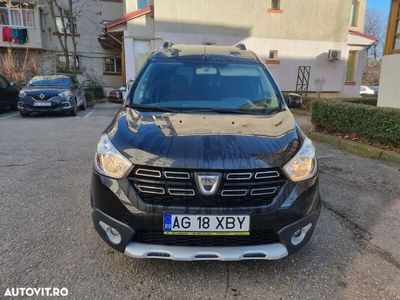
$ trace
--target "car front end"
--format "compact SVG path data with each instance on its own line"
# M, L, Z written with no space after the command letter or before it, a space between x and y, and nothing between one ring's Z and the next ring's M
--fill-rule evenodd
M279 259L297 251L305 245L313 233L320 211L320 199L318 185L318 169L314 147L295 125L289 112L280 112L277 122L292 123L293 129L280 136L244 136L218 135L170 137L168 155L155 150L156 146L164 143L164 133L152 135L152 146L140 147L140 140L155 130L154 120L162 116L151 114L140 115L128 108L120 113L114 124L101 138L95 159L91 190L91 200L94 226L102 238L113 248L135 258L160 258L178 260L233 260L256 259ZM208 122L219 123L219 128L232 125L232 118L217 116L209 116L202 122L198 116L186 116L185 120L195 119L197 133ZM212 231L203 231L198 226L192 230L188 223L222 222L219 229L215 223ZM176 129L182 116L175 118L163 115L164 120ZM211 188L212 182L200 183L208 176L217 176L217 185ZM142 131L143 137L125 138L127 132L132 133L138 130ZM223 144L233 146L222 151L218 148ZM208 144L208 149L203 151L196 147ZM177 231L172 230L175 222ZM229 224L236 218L236 224Z
M122 108L100 138L95 157L91 188L91 202L94 227L102 238L113 248L135 258L156 258L178 260L217 260L280 259L301 249L311 237L320 214L320 197L318 185L318 168L314 146L297 125L272 77L266 68L253 53L232 47L204 46L172 46L166 43L165 48L151 55L129 92L126 107Z
M40 112L69 112L73 110L72 95L71 91L67 89L55 89L53 88L49 89L25 88L20 91L19 96L18 107L19 111L27 113Z

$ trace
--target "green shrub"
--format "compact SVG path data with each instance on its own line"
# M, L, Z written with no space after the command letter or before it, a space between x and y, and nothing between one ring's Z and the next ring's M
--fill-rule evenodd
M93 107L95 102L95 98L93 93L91 92L87 92L86 90L85 94L86 102L88 107Z
M377 106L377 101L378 101L377 97L364 97L362 98L347 98L343 99L343 101L353 103L369 105L373 106Z
M400 145L400 109L381 108L363 104L350 103L344 101L324 100L322 101L314 101L312 105L312 122L318 128L331 130L343 133L355 133L368 139L382 143L399 147Z
M90 87L85 87L85 93L91 93L94 97L95 100L104 98L104 91L103 87L99 86L88 86Z

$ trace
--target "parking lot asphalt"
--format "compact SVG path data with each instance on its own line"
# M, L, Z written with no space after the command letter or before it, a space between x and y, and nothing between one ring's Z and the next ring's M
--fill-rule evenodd
M93 228L89 200L89 188L93 155L100 135L115 113L117 106L105 105L82 112L76 117L68 117L47 115L22 118L16 112L0 112L0 125L0 298L10 287L66 287L69 291L68 298L83 299L134 299L151 298L174 299L248 299L400 299L400 166L359 157L324 144L317 144L321 175L322 213L318 226L309 244L299 253L279 261L216 262L180 262L156 260L135 260L113 250L102 241Z

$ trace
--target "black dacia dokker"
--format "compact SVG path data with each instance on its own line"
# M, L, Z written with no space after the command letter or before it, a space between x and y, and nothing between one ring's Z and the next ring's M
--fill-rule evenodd
M310 239L319 216L320 200L318 185L318 170L314 146L297 125L270 73L255 54L240 47L166 45L151 54L129 92L125 107L119 111L100 139L95 157L91 191L94 226L102 238L113 248L137 258L158 258L178 260L218 260L279 259L297 251Z

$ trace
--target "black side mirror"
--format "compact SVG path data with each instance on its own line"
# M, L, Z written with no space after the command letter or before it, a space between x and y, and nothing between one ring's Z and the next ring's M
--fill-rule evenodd
M23 82L24 83L21 83L22 88L23 87L27 86L27 83Z

